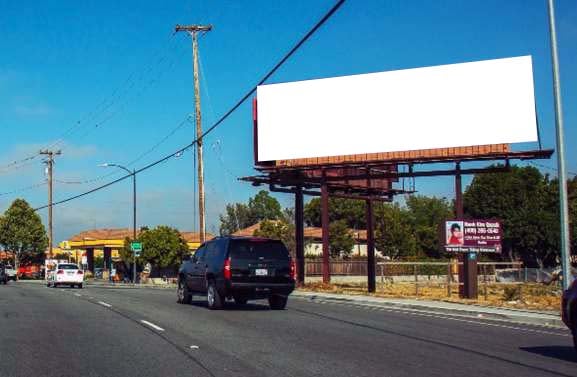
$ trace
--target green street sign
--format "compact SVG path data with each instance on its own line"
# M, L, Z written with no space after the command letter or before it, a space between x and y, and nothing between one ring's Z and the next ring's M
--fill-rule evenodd
M131 251L140 253L139 252L142 250L142 243L140 242L131 242Z

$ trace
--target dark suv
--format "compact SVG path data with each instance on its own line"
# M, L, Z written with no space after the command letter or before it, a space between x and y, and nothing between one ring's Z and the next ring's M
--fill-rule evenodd
M226 299L234 299L237 304L244 304L249 300L262 299L267 298L271 309L280 310L285 308L288 296L294 289L295 283L295 266L286 247L281 241L263 238L249 237L218 237L201 245L194 255L183 262L179 270L179 274L177 294L179 303L187 304L191 302L193 294L206 294L209 309L221 309Z

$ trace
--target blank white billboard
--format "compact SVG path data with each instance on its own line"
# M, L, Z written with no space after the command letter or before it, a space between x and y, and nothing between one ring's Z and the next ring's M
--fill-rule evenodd
M511 58L321 79L259 86L257 90L258 108L258 160L263 161L441 148L493 144L537 141L537 131L531 56Z

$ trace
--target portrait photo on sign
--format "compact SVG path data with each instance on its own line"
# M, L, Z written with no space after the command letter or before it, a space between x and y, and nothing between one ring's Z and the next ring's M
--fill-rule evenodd
M451 221L446 223L446 238L447 236L446 243L448 245L464 245L463 228L463 221Z

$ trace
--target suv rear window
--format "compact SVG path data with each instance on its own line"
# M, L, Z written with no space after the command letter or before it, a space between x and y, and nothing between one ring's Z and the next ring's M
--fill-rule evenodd
M260 258L282 260L289 260L289 254L287 249L282 242L278 241L261 240L232 240L230 244L230 255L232 258L245 259L256 259Z

